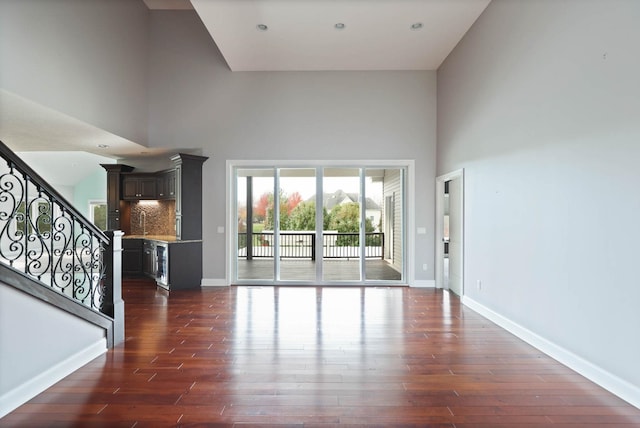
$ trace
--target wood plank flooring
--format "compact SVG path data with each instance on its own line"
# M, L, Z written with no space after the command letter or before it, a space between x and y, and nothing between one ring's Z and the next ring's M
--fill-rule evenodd
M460 304L458 298L440 290L397 287L325 287L232 287L165 293L146 281L125 281L123 293L126 304L126 342L66 378L0 420L0 427L25 426L46 427L293 426L328 427L340 425L373 426L493 427L585 426L610 427L640 426L640 411L531 347Z

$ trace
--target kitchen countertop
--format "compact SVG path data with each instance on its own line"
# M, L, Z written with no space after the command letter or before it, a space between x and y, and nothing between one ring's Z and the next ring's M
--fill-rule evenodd
M165 243L183 243L202 242L202 239L192 240L178 240L175 236L171 235L124 235L122 239L143 239L157 241Z

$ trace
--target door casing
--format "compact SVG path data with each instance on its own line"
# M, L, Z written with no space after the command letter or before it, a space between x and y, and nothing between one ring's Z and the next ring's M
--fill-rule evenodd
M460 169L436 178L436 221L435 254L436 259L435 268L435 272L436 288L444 288L444 225L445 205L444 196L445 182L460 179L460 191L459 195L460 199L458 206L460 208L458 229L460 238L460 248L459 255L460 259L458 264L460 280L460 296L464 295L465 282L464 279L464 169Z

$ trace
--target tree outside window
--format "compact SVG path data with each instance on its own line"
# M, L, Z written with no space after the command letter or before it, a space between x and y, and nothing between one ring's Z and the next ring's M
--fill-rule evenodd
M105 201L89 201L89 220L96 226L103 231L107 229L107 206Z

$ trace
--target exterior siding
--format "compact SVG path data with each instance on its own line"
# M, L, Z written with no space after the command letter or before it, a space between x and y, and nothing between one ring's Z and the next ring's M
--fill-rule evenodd
M403 202L403 196L401 174L401 169L388 169L385 171L384 184L383 219L383 231L388 230L387 225L387 200L391 197L393 201L393 215L392 236L385 236L385 245L388 249L387 259L396 270L402 273L403 257L402 222L403 214L402 210Z

